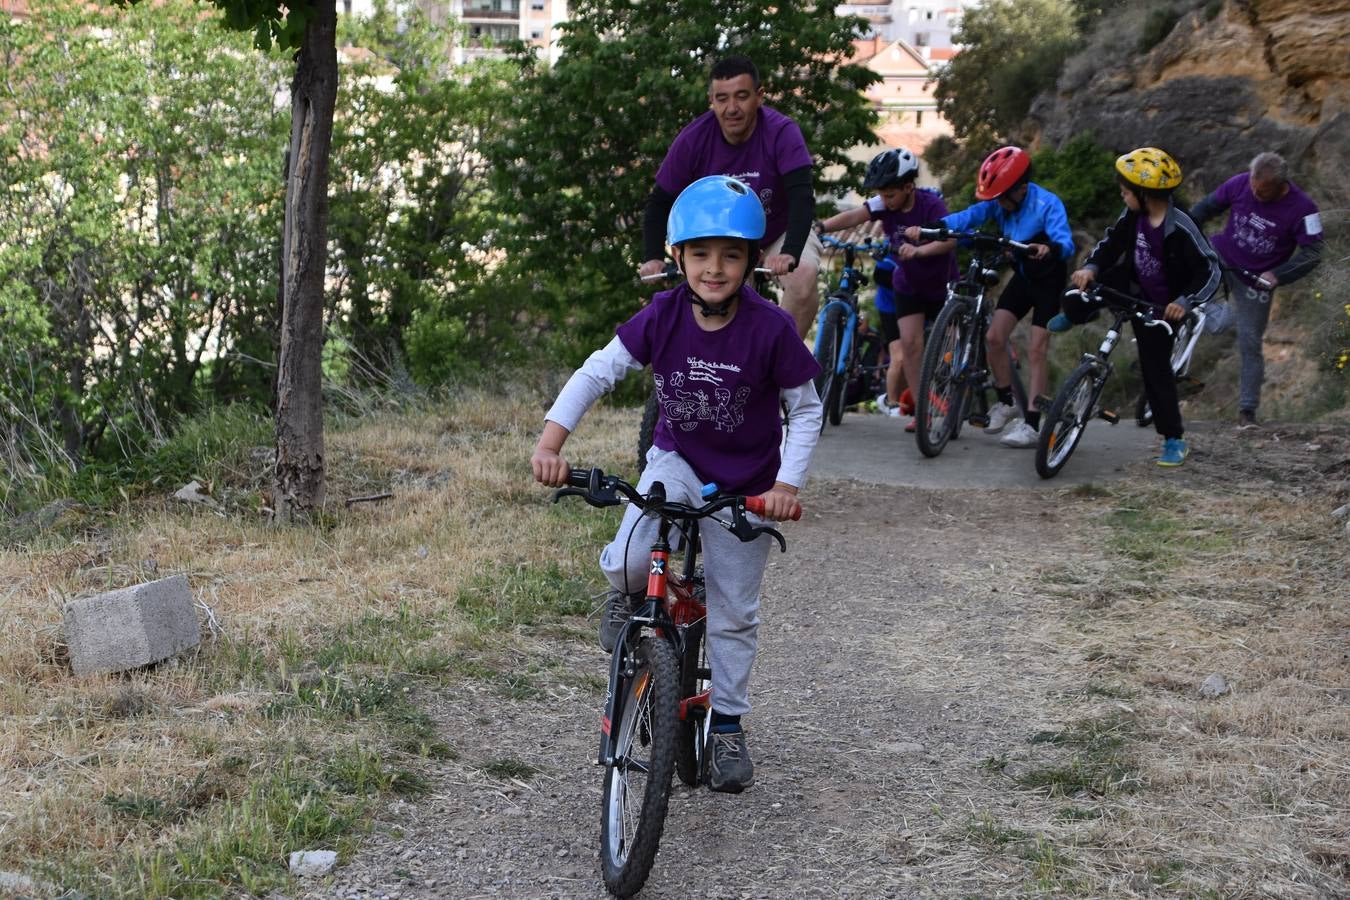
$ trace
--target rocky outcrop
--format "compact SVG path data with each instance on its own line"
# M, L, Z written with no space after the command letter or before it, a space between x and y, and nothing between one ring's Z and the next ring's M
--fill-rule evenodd
M1122 3L1099 24L1084 51L1069 60L1054 92L1040 96L1032 106L1030 141L1058 145L1084 130L1092 132L1101 145L1120 152L1142 145L1162 146L1182 162L1192 200L1216 186L1225 178L1244 169L1253 155L1264 150L1277 150L1291 162L1296 178L1327 209L1350 205L1350 180L1344 176L1350 148L1350 5L1343 0L1229 0L1205 3L1177 1L1170 5L1182 15L1167 37L1141 56L1137 49L1151 10L1165 4Z

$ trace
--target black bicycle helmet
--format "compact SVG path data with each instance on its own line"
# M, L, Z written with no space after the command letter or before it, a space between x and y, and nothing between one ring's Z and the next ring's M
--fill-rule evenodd
M919 169L918 160L911 152L903 148L885 150L873 158L868 166L863 185L865 190L877 190L901 183L908 176L917 174Z

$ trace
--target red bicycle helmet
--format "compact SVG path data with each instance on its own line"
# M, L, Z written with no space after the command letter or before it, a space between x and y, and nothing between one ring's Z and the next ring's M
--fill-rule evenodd
M1031 162L1029 155L1021 147L1010 146L999 149L990 154L981 165L977 178L976 197L981 200L991 200L995 199L1016 185L1021 178L1028 172Z

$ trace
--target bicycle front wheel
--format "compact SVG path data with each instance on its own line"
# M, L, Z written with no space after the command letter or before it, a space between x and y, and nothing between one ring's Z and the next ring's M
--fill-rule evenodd
M678 723L675 757L676 772L681 782L692 787L698 785L705 777L704 757L711 721L710 708L689 708L687 717ZM685 646L680 668L680 700L695 696L709 689L711 682L711 673L707 659L705 639L706 623L706 618L689 626L685 632Z
M1100 391L1097 381L1097 362L1085 360L1072 372L1059 391L1041 428L1035 460L1036 469L1041 478L1052 478L1065 465L1077 446L1094 412L1093 408Z
M626 898L641 889L651 869L664 826L674 765L678 700L677 668L674 649L668 641L657 636L642 639L631 661L632 674L615 687L622 699L621 713L611 727L615 728L615 757L606 768L602 804L601 855L603 879L610 892Z
M940 454L956 431L965 407L968 384L964 378L965 354L969 324L964 303L950 302L942 309L935 322L924 351L919 390L916 399L916 441L924 456L935 457Z
M839 425L842 420L843 384L844 376L837 371L842 348L842 332L841 311L837 308L828 310L820 328L817 341L816 360L822 369L816 380L817 391L824 408L821 426L823 432L826 421L833 425Z

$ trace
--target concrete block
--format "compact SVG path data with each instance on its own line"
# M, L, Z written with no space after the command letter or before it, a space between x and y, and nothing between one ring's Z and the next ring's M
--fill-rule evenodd
M64 628L72 669L79 676L128 670L161 661L199 644L200 630L192 594L185 575L171 577L73 601L67 604L64 611Z

